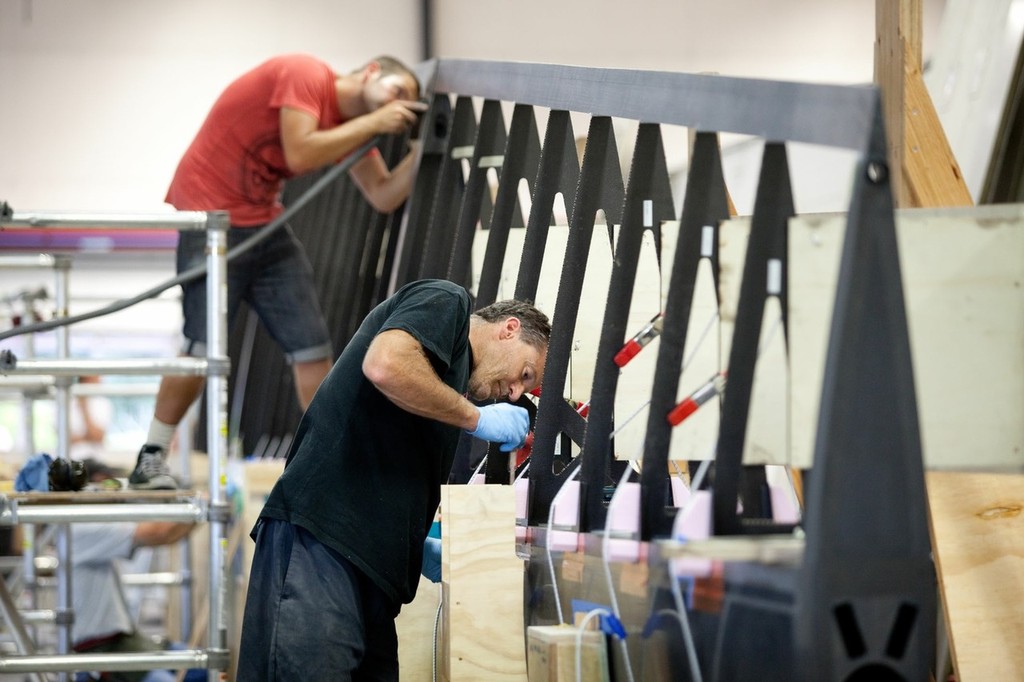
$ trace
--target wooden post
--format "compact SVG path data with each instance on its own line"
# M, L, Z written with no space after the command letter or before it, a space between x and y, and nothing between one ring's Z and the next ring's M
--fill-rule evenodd
M1021 549L1019 518L1024 484L1024 475L962 472L926 472L933 549L952 656L958 679L1002 679L1019 676L1024 665L1024 648L1013 634L1024 631L1024 598L1018 580ZM921 76L921 0L876 0L876 41L875 80L882 92L891 167L902 171L892 173L896 206L913 207L969 206L973 204Z
M922 78L921 0L876 0L876 33L874 79L881 89L892 180L894 198L898 207L918 207L971 206L972 201Z

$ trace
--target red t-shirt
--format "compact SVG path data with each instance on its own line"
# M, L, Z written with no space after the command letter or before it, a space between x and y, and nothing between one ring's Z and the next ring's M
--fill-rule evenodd
M285 162L280 136L280 108L285 106L305 111L317 118L321 131L342 124L335 88L336 75L328 64L310 56L297 54L274 57L238 78L218 98L192 143L179 163L165 200L179 210L226 210L230 212L231 225L251 226L266 224L283 210L279 197L284 180L292 175Z

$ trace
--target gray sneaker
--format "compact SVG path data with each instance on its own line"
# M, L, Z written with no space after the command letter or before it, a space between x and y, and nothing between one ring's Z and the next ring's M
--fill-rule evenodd
M136 466L129 478L129 488L145 490L173 490L179 487L177 481L171 476L166 461L166 455L162 447L150 444L144 444L140 450Z

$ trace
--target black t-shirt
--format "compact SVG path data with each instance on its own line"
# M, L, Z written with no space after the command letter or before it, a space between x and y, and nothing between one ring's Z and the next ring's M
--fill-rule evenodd
M466 391L472 363L469 341L471 302L467 291L452 282L426 279L406 285L368 315L323 382L300 423L283 472L269 496L261 516L284 520L307 529L321 542L341 553L399 604L412 601L419 581L424 540L439 504L440 485L447 481L461 429L405 412L384 396L362 373L362 363L368 345L381 330L402 329L418 339L440 379L461 394Z

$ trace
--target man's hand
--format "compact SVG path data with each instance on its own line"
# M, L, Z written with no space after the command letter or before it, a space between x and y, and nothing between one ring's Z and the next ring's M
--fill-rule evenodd
M500 450L504 452L509 452L521 446L524 442L530 426L529 412L525 409L508 403L497 403L478 408L480 412L476 430L468 432L474 437L491 442L501 443Z
M378 133L389 134L401 134L417 123L418 114L426 111L428 107L426 103L408 100L395 100L385 105L368 115L374 118L374 126Z
M421 570L421 574L432 582L437 583L441 581L442 570L441 561L441 556L442 552L440 539L428 536L425 540Z

